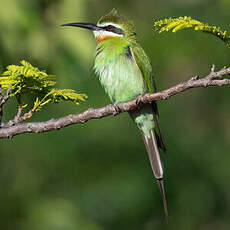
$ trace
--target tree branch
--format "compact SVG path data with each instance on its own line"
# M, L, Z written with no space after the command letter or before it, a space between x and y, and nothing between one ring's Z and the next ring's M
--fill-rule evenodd
M102 118L106 116L114 115L118 115L120 113L135 109L141 104L150 103L154 101L167 99L174 95L178 94L192 88L230 85L230 79L222 79L222 77L230 74L230 68L224 68L219 71L215 72L215 65L212 66L210 74L200 80L198 76L196 76L185 82L182 82L174 86L162 91L152 94L147 94L140 97L131 101L126 102L122 103L116 103L116 105L111 104L101 108L95 109L91 108L79 114L73 114L57 119L53 119L43 122L34 122L20 123L13 125L9 127L7 125L5 128L3 123L0 131L0 138L11 138L16 135L24 133L38 133L61 129L62 128L74 124L84 123L92 119L98 119Z

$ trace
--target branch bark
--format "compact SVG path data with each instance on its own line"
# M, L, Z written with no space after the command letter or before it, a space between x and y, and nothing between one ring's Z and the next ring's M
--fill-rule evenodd
M230 79L226 78L222 80L222 77L230 74L230 68L224 68L219 71L215 72L215 65L212 66L210 74L200 80L198 75L185 82L182 82L174 86L162 91L152 94L147 94L130 101L122 103L111 104L104 107L95 109L91 108L81 113L77 114L73 114L57 119L53 119L43 122L34 122L20 123L13 125L9 127L7 125L5 128L3 123L0 132L0 138L11 138L16 135L24 133L38 133L45 132L53 130L57 130L67 126L75 124L84 123L92 119L99 119L108 116L113 115L117 115L120 113L135 109L141 104L150 103L154 101L162 100L166 100L172 96L180 93L192 88L230 85Z

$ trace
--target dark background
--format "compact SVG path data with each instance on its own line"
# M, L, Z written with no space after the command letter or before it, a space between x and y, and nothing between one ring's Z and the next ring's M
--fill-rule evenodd
M83 125L76 125L56 131L40 134L25 134L17 136L11 140L0 140L0 229L11 230L17 229L30 230L70 230L79 229L83 230L164 229L164 223L162 203L139 132L127 114L122 114L116 117L107 117L100 120L93 120ZM83 111L90 107L100 107L110 103L93 71L94 53L96 43L92 34L82 29L59 27L60 24L79 21L96 23L99 17L109 12L113 7L130 18L135 22L137 33L143 47L151 58L156 78L158 89L164 89L186 80L197 74L203 76L208 74L214 62L217 70L229 65L230 51L223 43L210 35L190 30L159 35L153 32L153 22L160 19L187 15L210 24L218 25L229 30L229 22L230 0L191 0L187 1L177 0L152 1L142 0L105 0L45 0L36 1L24 0L1 0L0 15L0 69L2 73L8 64L18 64L20 60L25 59L41 69L46 69L48 73L57 75L58 88L71 88L88 95L88 100L79 106L69 103L49 105L35 115L31 120L45 120ZM193 89L175 96L166 101L159 102L162 131L167 145L168 153L163 157L165 172L165 181L170 219L168 229L230 229L230 124L229 87ZM16 104L13 98L4 109L4 120L12 118L16 112Z

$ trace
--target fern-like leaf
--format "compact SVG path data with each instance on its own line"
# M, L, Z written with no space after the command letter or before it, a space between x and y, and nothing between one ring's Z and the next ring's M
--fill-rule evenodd
M87 96L86 94L79 94L75 91L71 89L53 89L45 95L42 99L37 98L35 102L34 101L34 106L33 111L36 111L41 110L42 107L50 102L57 103L64 101L71 101L78 105L81 101L86 101L84 100L88 97Z
M226 30L222 30L220 27L212 26L209 25L205 23L203 23L197 20L195 20L190 17L185 16L183 17L166 19L154 22L154 30L159 32L160 33L167 31L177 32L178 31L187 28L192 28L197 31L200 31L211 34L217 37L223 41L224 41L228 48L230 48L230 36L227 32Z
M25 113L23 117L23 120L30 118L34 112L42 109L44 105L52 102L54 103L58 103L62 101L71 101L78 105L78 104L86 99L87 95L83 94L79 94L71 89L59 89L51 88L56 84L55 76L49 75L44 71L42 71L25 61L21 61L21 65L9 65L4 73L0 77L0 87L5 88L9 90L10 88L10 97L15 96L19 104L21 109L24 108L21 98L24 93L32 93L36 95L36 100L34 101L32 109L29 110L29 112Z
M75 103L75 104L79 104L80 101L86 101L84 100L88 97L84 94L78 94L75 90L69 89L53 89L47 94L49 98L50 98L52 102L57 103L61 102L62 101L71 101Z
M28 93L36 93L39 91L43 90L48 87L53 86L57 83L55 81L55 76L51 75L49 75L44 71L40 71L38 68L34 67L29 63L25 61L21 61L21 65L10 65L8 66L6 71L0 77L0 84L2 88L7 88L8 90L11 86L11 96L14 96L19 94Z

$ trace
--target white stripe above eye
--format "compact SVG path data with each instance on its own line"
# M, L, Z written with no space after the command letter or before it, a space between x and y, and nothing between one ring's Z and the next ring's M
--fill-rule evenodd
M97 24L97 26L104 27L110 25L111 25L117 28L121 29L123 28L119 25L111 22L102 22L104 23Z

